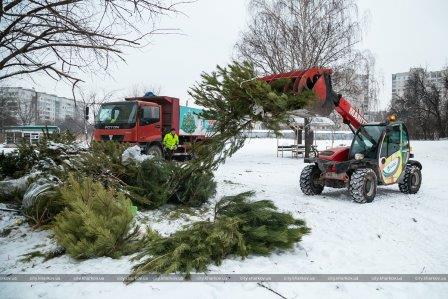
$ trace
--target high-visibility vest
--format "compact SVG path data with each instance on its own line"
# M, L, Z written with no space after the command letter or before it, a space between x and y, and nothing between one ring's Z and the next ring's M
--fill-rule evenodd
M171 132L167 134L166 134L163 140L163 145L167 148L171 150L175 149L179 142L179 138L178 138L177 134L174 134L174 136Z

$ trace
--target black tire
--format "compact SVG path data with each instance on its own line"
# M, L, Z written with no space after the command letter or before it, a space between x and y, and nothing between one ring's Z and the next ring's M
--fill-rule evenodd
M369 203L373 201L375 197L377 188L377 177L375 173L372 169L368 168L359 169L354 172L351 177L349 185L349 191L351 196L355 202L360 203Z
M152 145L147 147L146 152L147 155L151 155L155 157L156 158L162 158L163 156L162 149L157 145Z
M316 195L321 194L324 188L324 185L317 181L320 179L321 172L317 166L315 165L307 165L302 171L300 177L300 187L302 191L305 195Z
M420 188L422 180L422 176L420 168L415 165L412 165L408 164L405 169L405 173L403 178L401 182L399 182L399 189L402 193L409 194L414 194L418 192Z

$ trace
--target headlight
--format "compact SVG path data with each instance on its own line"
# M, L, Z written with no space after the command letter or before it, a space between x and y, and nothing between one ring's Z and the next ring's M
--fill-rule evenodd
M360 153L356 153L355 156L355 160L360 160L364 159L364 155Z

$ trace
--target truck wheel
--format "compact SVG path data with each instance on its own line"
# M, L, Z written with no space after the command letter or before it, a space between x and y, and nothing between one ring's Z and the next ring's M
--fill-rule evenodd
M307 165L302 171L300 177L300 187L302 191L305 195L316 195L321 194L324 188L324 185L319 181L320 179L321 172L319 168L315 165Z
M402 193L409 194L414 194L418 192L420 188L422 180L422 176L420 168L414 165L410 165L408 164L405 169L405 173L402 182L399 183L399 189Z
M156 158L162 158L162 151L160 147L161 146L156 145L152 145L147 148L146 153L147 155L151 155L155 157Z
M373 201L376 194L377 186L377 177L375 173L372 169L368 168L359 169L354 172L351 177L349 185L349 191L351 196L355 202L360 203L369 203Z

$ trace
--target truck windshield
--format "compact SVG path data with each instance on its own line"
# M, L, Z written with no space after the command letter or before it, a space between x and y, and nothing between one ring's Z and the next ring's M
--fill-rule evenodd
M351 148L350 156L353 158L356 153L364 154L365 158L376 159L377 157L378 145L382 134L385 128L385 125L367 125L362 127L356 132Z
M123 124L132 124L136 122L137 107L136 103L120 102L115 103L108 103L102 105L96 118L96 124L108 125Z

